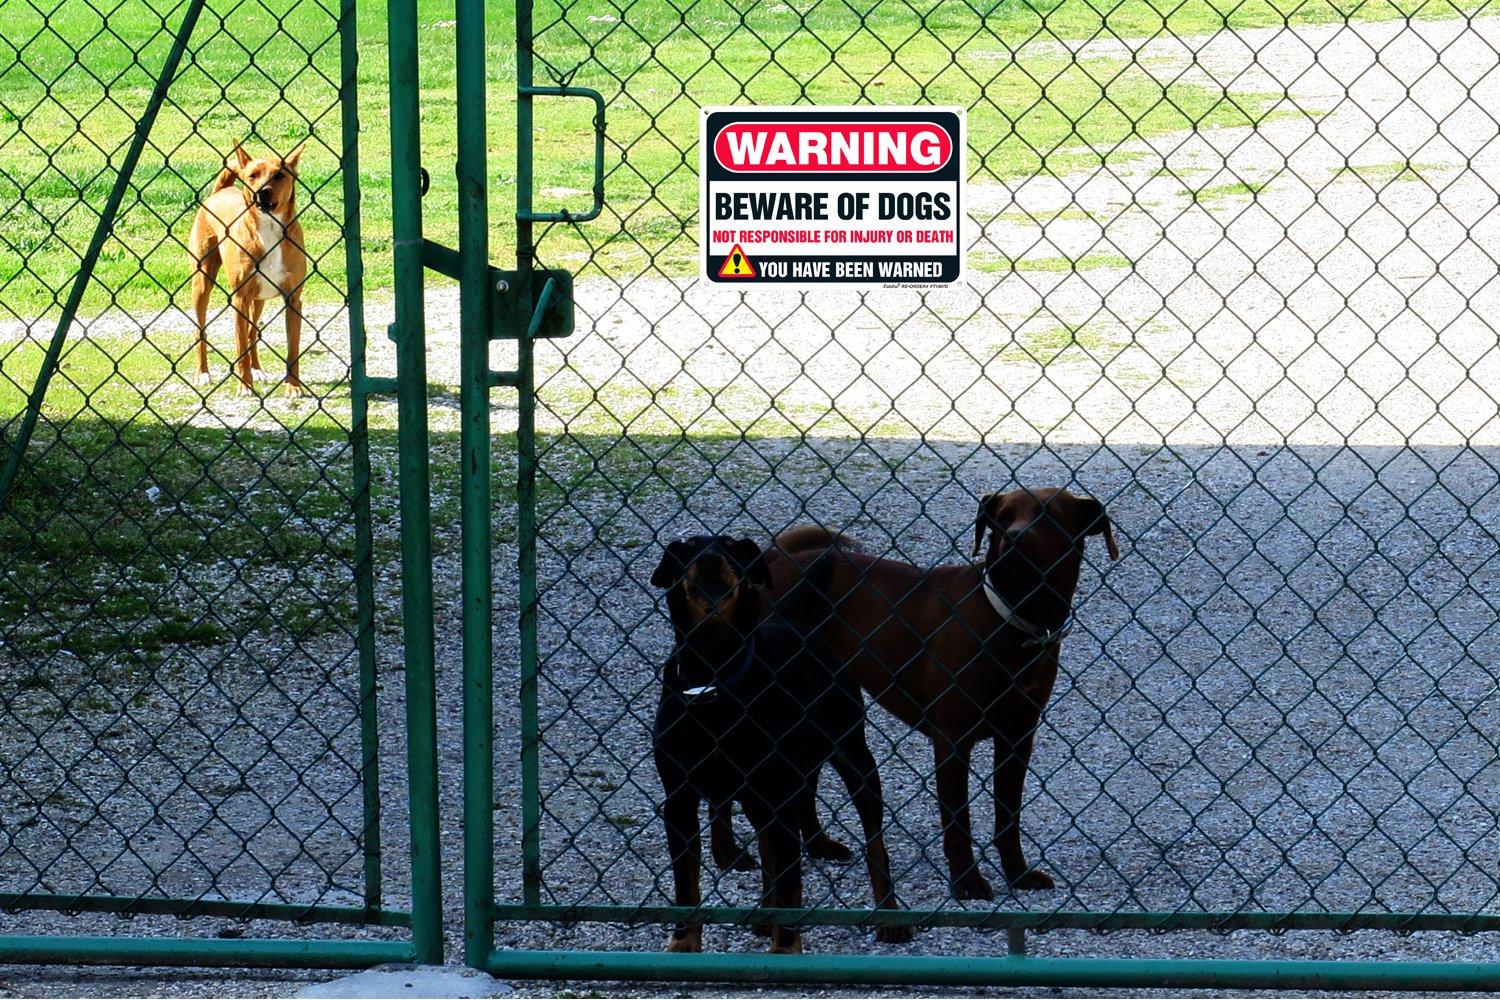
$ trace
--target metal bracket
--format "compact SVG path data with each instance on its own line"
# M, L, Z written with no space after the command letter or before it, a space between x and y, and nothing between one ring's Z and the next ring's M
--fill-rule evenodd
M490 323L490 339L555 339L570 336L575 328L572 273L561 269L538 269L530 272L531 295L522 295L520 272L489 267L486 282ZM425 267L456 280L460 277L460 257L457 250L423 239L422 260Z

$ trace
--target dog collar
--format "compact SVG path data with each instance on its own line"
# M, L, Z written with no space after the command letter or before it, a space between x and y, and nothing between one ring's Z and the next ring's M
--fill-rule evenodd
M735 683L747 673L754 658L755 648L755 638L753 634L747 643L744 657L734 672L727 678L715 684L698 686L683 689L682 694L684 698L690 701L703 700L712 700L721 688L727 687Z
M1022 647L1042 647L1060 641L1070 633L1074 626L1074 617L1071 611L1061 625L1055 629L1048 630L1025 619L1014 610L993 585L986 570L982 575L984 593L992 606L1005 622L1016 627L1031 637L1021 643Z

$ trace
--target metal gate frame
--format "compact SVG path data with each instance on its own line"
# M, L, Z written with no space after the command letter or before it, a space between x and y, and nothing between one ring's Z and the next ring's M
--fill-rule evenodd
M1414 990L1500 990L1500 963L1408 961L1043 958L1026 955L1027 929L1149 930L1490 931L1500 930L1500 916L1393 913L1252 913L945 911L916 913L918 925L982 927L1007 930L1008 953L994 957L860 955L680 954L495 948L496 921L670 921L693 915L706 922L746 924L779 915L804 925L869 925L883 919L876 911L817 907L791 911L707 906L690 911L670 906L569 907L542 904L539 833L536 460L533 345L566 275L537 270L533 223L585 221L597 215L603 203L602 154L604 100L587 88L535 86L531 0L516 0L516 272L489 268L484 15L483 0L456 0L460 253L429 246L429 265L461 281L464 706L464 872L465 962L500 977L552 979L1139 988ZM492 599L490 528L490 391L493 386L517 389L519 612L523 903L497 904L494 885ZM586 97L596 102L594 208L592 214L540 213L533 209L533 98L540 95ZM518 340L518 363L513 371L489 371L488 344L495 337ZM414 188L416 171L408 166L407 185Z
M389 963L441 963L443 948L438 812L426 371L420 311L421 265L399 251L402 233L420 233L420 205L396 187L397 282L414 283L416 309L396 317L397 377L381 378L366 375L358 148L356 0L341 0L338 16L343 195L351 357L351 446L354 460L356 597L357 601L361 762L365 824L364 907L156 898L18 894L0 894L0 907L84 912L213 916L409 928L410 941L315 939L218 939L120 936L0 935L0 954L5 962L116 965L320 968L357 968ZM381 902L379 764L374 616L375 603L368 428L369 396L394 393L397 398L408 788L411 844L412 904L409 912L387 908ZM176 33L76 275L0 473L0 510L13 486L72 325L158 115L186 54L205 2L192 0L184 7ZM416 137L416 78L398 76L398 70L414 66L417 40L414 6L403 19L394 4L390 24L392 131L407 121ZM414 142L392 145L396 171L417 154Z

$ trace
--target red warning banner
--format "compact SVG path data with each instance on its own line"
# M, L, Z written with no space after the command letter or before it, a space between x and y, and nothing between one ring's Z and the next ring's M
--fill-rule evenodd
M948 131L936 124L923 122L866 124L854 122L770 122L762 123L740 122L721 129L714 142L714 156L727 169L737 172L761 172L768 171L802 173L861 171L931 173L944 167L952 157L954 142Z

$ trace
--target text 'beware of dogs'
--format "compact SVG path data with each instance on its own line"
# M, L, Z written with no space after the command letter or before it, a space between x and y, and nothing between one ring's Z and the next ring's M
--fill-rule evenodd
M703 108L700 169L704 275L709 281L744 285L932 285L956 281L961 271L960 232L965 149L965 121L963 109L864 107Z

